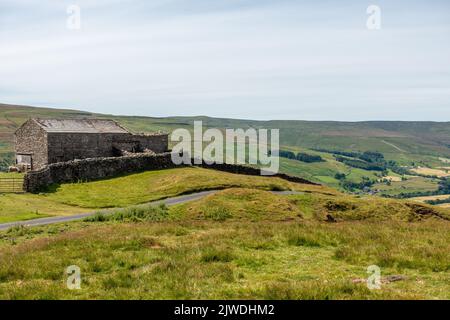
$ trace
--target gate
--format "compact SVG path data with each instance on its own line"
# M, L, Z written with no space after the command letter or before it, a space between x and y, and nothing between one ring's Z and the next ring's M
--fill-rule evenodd
M24 178L0 178L0 193L22 193L24 192L23 188Z

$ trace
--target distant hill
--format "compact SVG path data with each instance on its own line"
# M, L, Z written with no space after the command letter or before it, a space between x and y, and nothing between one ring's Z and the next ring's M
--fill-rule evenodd
M170 131L176 128L190 126L194 120L203 120L205 126L223 128L229 127L234 128L279 128L281 132L281 145L302 147L314 149L322 149L356 151L378 151L389 155L398 153L440 156L450 156L450 122L410 122L388 121L352 122L313 121L289 120L263 121L214 118L201 116L197 117L169 117L163 118L128 116L107 115L73 110L56 109L0 104L0 143L11 144L14 130L30 117L63 117L74 118L79 117L112 118L120 122L133 131L144 131L163 130Z

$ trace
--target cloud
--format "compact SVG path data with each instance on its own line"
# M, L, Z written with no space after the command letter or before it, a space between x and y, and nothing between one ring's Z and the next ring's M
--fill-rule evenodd
M325 119L348 120L391 119L450 119L450 81L449 46L450 25L445 3L436 0L434 8L423 9L420 2L403 2L410 10L407 15L402 14L404 7L387 4L382 12L383 28L377 32L365 29L366 8L356 1L343 1L338 7L326 2L307 5L294 1L238 1L174 0L140 1L135 0L67 1L45 0L37 6L31 1L16 1L4 0L1 5L0 30L0 99L6 102L32 104L42 102L55 107L70 107L98 112L162 116L204 114L214 116L265 119ZM66 28L66 5L78 2L81 8L82 29L74 32ZM410 19L412 13L421 16L421 23Z

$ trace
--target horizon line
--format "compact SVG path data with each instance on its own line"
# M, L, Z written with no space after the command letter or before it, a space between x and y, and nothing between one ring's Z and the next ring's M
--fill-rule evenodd
M81 108L49 106L34 105L0 102L0 106L40 109L48 109L65 111L69 111L89 113L95 115L118 117L133 117L161 119L172 118L205 118L229 120L246 121L268 122L279 121L283 121L287 122L291 121L308 122L324 122L347 123L357 123L380 122L402 122L406 123L408 122L431 123L449 123L450 120L445 120L441 121L437 120L366 120L323 120L325 119L318 120L296 119L267 119L245 118L239 118L203 115L172 115L158 116L144 115L101 113L96 112Z

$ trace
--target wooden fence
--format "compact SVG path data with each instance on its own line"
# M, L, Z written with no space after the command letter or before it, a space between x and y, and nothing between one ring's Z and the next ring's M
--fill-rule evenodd
M0 178L0 193L20 193L24 192L23 187L24 179L22 178Z

